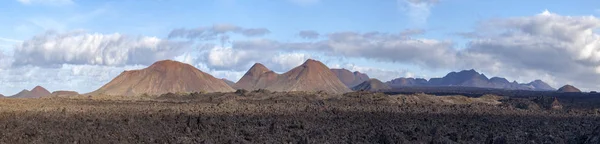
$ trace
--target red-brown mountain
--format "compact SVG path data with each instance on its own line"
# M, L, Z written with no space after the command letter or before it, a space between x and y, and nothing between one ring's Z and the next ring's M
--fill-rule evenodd
M580 93L581 91L577 88L571 85L566 85L562 87L557 90L559 92L571 92Z
M519 90L526 90L547 91L551 91L556 90L544 82L540 80L536 80L526 84L520 84L515 81L510 82L504 78L498 77L493 77L489 79L483 74L481 74L476 71L472 69L470 70L465 70L458 72L452 72L441 78L432 78L428 81L424 79L416 78L418 79L410 78L398 78L385 83L394 88L416 86L454 86L469 87L492 88L504 89Z
M277 81L278 75L278 74L270 70L266 67L263 65L259 63L255 63L244 75L237 83L235 83L233 87L237 89L255 90L259 89L263 89Z
M48 96L51 94L49 91L44 88L40 86L35 86L31 91L27 90L23 90L20 92L10 97L13 98L38 98Z
M309 59L301 65L296 67L289 71L278 76L277 81L270 85L265 88L267 89L277 91L324 91L330 93L341 93L350 92L351 90L339 80L335 74L326 66L322 63L315 60Z
M359 71L352 72L346 69L331 69L331 70L340 80L343 83L348 87L351 88L361 83L370 79L368 75L358 72Z
M175 61L167 60L159 61L146 68L139 70L125 71L123 72L111 81L90 94L95 95L116 95L133 96L145 94L156 95L172 92L198 92L202 91L209 92L229 92L235 90L225 83L225 82L199 70L191 65Z

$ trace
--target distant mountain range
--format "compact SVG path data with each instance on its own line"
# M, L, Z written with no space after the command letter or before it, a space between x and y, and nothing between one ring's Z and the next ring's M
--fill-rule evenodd
M472 69L470 70L465 70L458 72L450 72L445 76L441 78L431 78L429 81L425 79L419 78L399 78L386 82L390 87L395 88L407 87L420 86L452 86L471 87L488 88L492 88L514 90L523 90L546 91L552 91L557 90L546 83L540 80L536 80L529 83L517 83L516 81L510 82L507 79L499 77L493 77L488 79L488 77Z
M357 71L353 72L345 69L331 69L318 61L309 58L306 62L282 74L276 73L259 63L252 66L239 81L235 82L224 79L218 79L188 64L169 60L158 61L146 68L138 70L125 71L97 90L83 95L116 95L131 96L147 94L156 95L172 92L231 92L240 89L252 90L263 89L274 91L322 91L330 93L345 93L353 90L382 91L405 87L466 87L491 88L515 90L552 91L557 90L540 80L536 80L529 83L523 83L511 82L504 78L498 77L490 78L474 70L465 70L458 72L451 72L441 78L432 78L428 80L421 78L397 78L384 83L376 79L370 79L368 75ZM70 96L79 94L73 91L58 91L51 93L43 87L37 86L30 91L24 90L11 97L32 98L50 96ZM580 91L572 86L568 86L560 89L565 92L575 92Z

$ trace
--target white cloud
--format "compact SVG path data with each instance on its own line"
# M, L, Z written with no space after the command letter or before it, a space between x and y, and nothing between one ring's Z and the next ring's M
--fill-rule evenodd
M223 39L224 38L228 39L230 33L240 34L247 37L262 36L270 33L269 29L261 28L246 28L230 24L216 24L210 27L201 27L193 29L184 29L186 28L175 29L170 32L168 36L170 38L185 38L193 40L199 40L203 41L210 40L215 40L219 38Z
M312 57L308 54L302 53L282 53L272 58L271 61L273 63L270 68L276 71L283 72L287 71L304 63L307 59L311 58Z
M66 64L82 64L103 65L120 66L128 64L150 64L158 60L167 59L171 59L181 54L181 49L185 48L188 44L179 42L174 42L153 37L131 37L117 33L113 34L104 34L94 33L92 34L79 31L64 33L49 32L33 37L32 39L26 40L15 48L15 61L14 65L33 65L45 67Z
M399 5L404 12L406 12L410 20L414 25L421 26L427 23L427 20L431 13L430 9L436 4L440 1L437 0L397 0L398 5Z
M0 93L7 96L15 94L24 89L30 89L38 85L45 87L50 91L63 90L73 90L82 93L86 93L95 90L111 80L125 70L138 69L145 67L146 66L127 66L121 67L92 65L75 65L65 64L55 68L46 68L34 66L26 66L7 69L0 69L0 87L4 88L0 90Z
M583 89L588 90L600 87L596 80L600 79L600 74L597 73L597 69L600 65L600 35L593 31L600 28L600 19L592 16L564 16L545 11L537 15L528 17L521 17L502 19L497 19L483 22L482 27L493 30L493 33L480 32L480 37L472 40L463 54L462 60L467 62L467 66L474 66L487 71L492 71L504 75L517 78L522 76L539 77L546 81L556 81L555 87L568 83L573 84ZM471 56L478 56L475 58Z
M403 77L414 77L414 74L405 70L392 70L380 68L371 67L359 66L352 64L348 64L342 67L351 71L358 71L362 73L366 73L370 78L376 78L383 82L385 82L396 78Z

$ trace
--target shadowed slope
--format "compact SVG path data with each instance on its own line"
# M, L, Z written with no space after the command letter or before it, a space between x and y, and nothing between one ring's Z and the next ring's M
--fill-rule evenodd
M350 88L355 86L365 81L369 80L369 76L365 74L358 72L359 71L352 72L346 69L331 69L331 70L340 80L343 83L348 87Z

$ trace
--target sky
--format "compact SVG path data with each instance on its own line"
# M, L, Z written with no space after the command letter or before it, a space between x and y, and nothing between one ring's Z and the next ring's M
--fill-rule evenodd
M401 77L418 77L422 78L443 77L447 72L474 69L490 77L499 76L525 84L539 78L556 88L569 83L585 91L600 90L600 1L594 0L563 1L553 0L531 0L525 1L507 0L347 0L174 0L5 0L0 3L0 94L8 96L39 85L51 91L62 90L72 90L82 93L94 91L124 71L144 68L159 60L170 59L188 63L216 77L236 81L255 63L260 63L277 72L282 73L302 63L307 59L317 59L332 68L341 68L366 73L371 77L386 81Z

